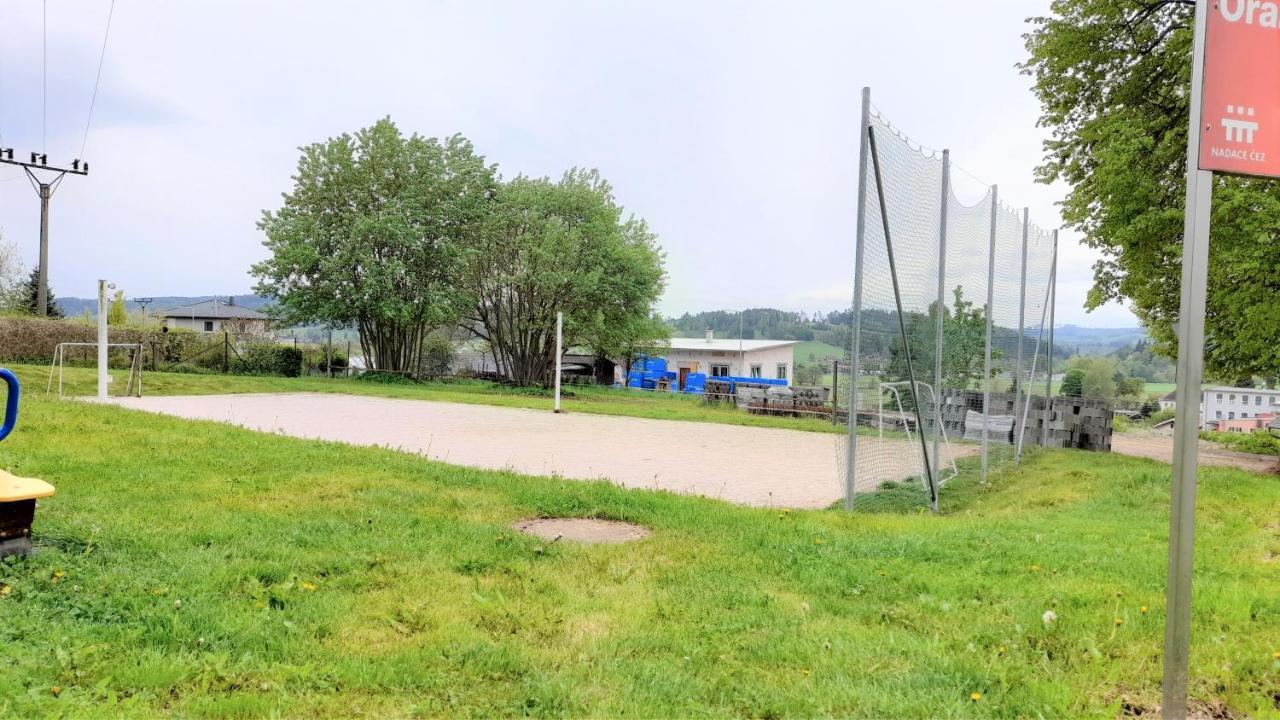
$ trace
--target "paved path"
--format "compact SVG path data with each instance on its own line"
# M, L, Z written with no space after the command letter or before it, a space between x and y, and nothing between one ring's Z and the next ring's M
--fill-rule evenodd
M418 453L432 459L460 465L574 479L605 479L625 487L658 489L701 495L747 505L806 508L826 507L843 497L838 448L842 436L825 433L575 413L557 414L547 411L323 393L112 398L112 404L186 418L226 422L252 429L300 437L388 447ZM894 445L881 450L904 457L910 448L904 441L884 441ZM862 473L869 490L881 481L870 471Z

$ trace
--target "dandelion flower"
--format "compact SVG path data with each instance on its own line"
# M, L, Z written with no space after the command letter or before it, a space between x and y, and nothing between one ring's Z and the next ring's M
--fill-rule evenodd
M10 595L12 591L12 587L7 584L0 584L0 597L2 597Z
M1056 621L1057 617L1056 613L1052 610L1046 610L1042 616L1042 621L1046 626L1050 625Z
M317 588L316 584L308 581L303 581L300 585L301 589L307 592L314 592Z
M982 693L974 691L970 695L970 699L975 702L980 701L982 697Z
M52 686L50 689L52 694L56 697L60 696L62 690L61 686Z
M1273 658L1277 660L1280 660L1280 650L1278 650L1273 653Z
M1149 609L1146 605L1140 607L1140 612L1143 614L1147 614Z
M820 538L815 538L814 541L815 544L819 545L823 544L824 541Z
M66 574L64 570L58 569L52 573L51 580L55 583L59 582L64 578Z
M1119 626L1123 624L1123 620L1120 618L1115 618L1114 621L1115 626Z
M1034 564L1030 566L1030 570L1033 572L1040 572L1041 570L1041 566L1037 564Z

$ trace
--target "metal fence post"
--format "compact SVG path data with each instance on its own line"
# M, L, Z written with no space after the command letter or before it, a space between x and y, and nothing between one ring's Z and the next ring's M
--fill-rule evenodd
M838 425L838 386L839 362L837 358L833 362L832 393L831 401L832 405L832 422L833 426Z
M987 289L985 346L984 358L983 401L983 415L981 449L981 483L987 482L989 470L990 397L992 369L992 341L994 306L994 273L998 215L998 186L993 185L991 189L992 198L991 205Z
M1024 352L1026 289L1028 243L1029 239L1029 208L1024 207L1022 219L1022 237L1018 328L1017 341L1017 357L1014 378L1015 401L1014 410L1015 450L1014 458L1015 464L1020 462L1022 434L1025 430L1018 419L1022 417L1020 407L1023 402L1024 387L1026 383L1022 377ZM1025 401L1029 403L1030 396L1028 391Z
M1056 274L1058 254L1058 232L1056 229L1053 233L1053 245L1050 278L1049 306L1048 349L1046 368L1047 375L1044 416L1041 447L1048 447L1049 431L1049 425L1052 415L1052 401L1054 337L1054 316L1056 301Z
M949 200L950 194L950 158L948 149L943 149L942 154L942 183L940 209L940 222L938 258L937 307L935 353L934 399L934 424L932 448L934 460L932 466L935 476L932 483L937 487L941 472L941 438L944 421L942 415L944 330L946 310L945 299L946 277L946 256Z
M860 348L862 281L863 275L867 188L866 178L869 150L868 138L871 118L870 112L870 88L865 86L862 90L859 172L859 188L856 225L854 294L852 312L851 382L849 390L849 408L847 421L848 439L848 451L846 455L845 490L845 510L852 510L854 500L857 445L856 427L857 423L857 402L860 367Z

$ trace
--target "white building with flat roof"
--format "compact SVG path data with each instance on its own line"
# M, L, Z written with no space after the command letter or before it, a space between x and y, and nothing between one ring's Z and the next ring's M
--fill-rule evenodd
M682 388L685 375L703 372L709 377L721 376L749 377L786 380L790 386L794 376L794 348L799 341L748 339L717 339L711 330L702 338L670 338L668 348L654 351L654 355L665 357L669 371L677 373Z
M1232 387L1210 387L1203 390L1200 418L1201 429L1210 423L1228 420L1255 418L1263 414L1280 414L1280 390Z

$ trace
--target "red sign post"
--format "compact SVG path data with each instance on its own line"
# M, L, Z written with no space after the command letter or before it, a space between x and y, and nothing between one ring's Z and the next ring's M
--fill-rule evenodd
M1186 719L1190 639L1200 396L1204 370L1204 344L1213 172L1280 178L1280 0L1196 0L1187 157L1187 187L1178 332L1177 385L1174 430L1162 714L1169 720Z
M1199 167L1203 170L1258 176L1280 177L1280 10L1276 2L1253 0L1210 0L1205 38Z

